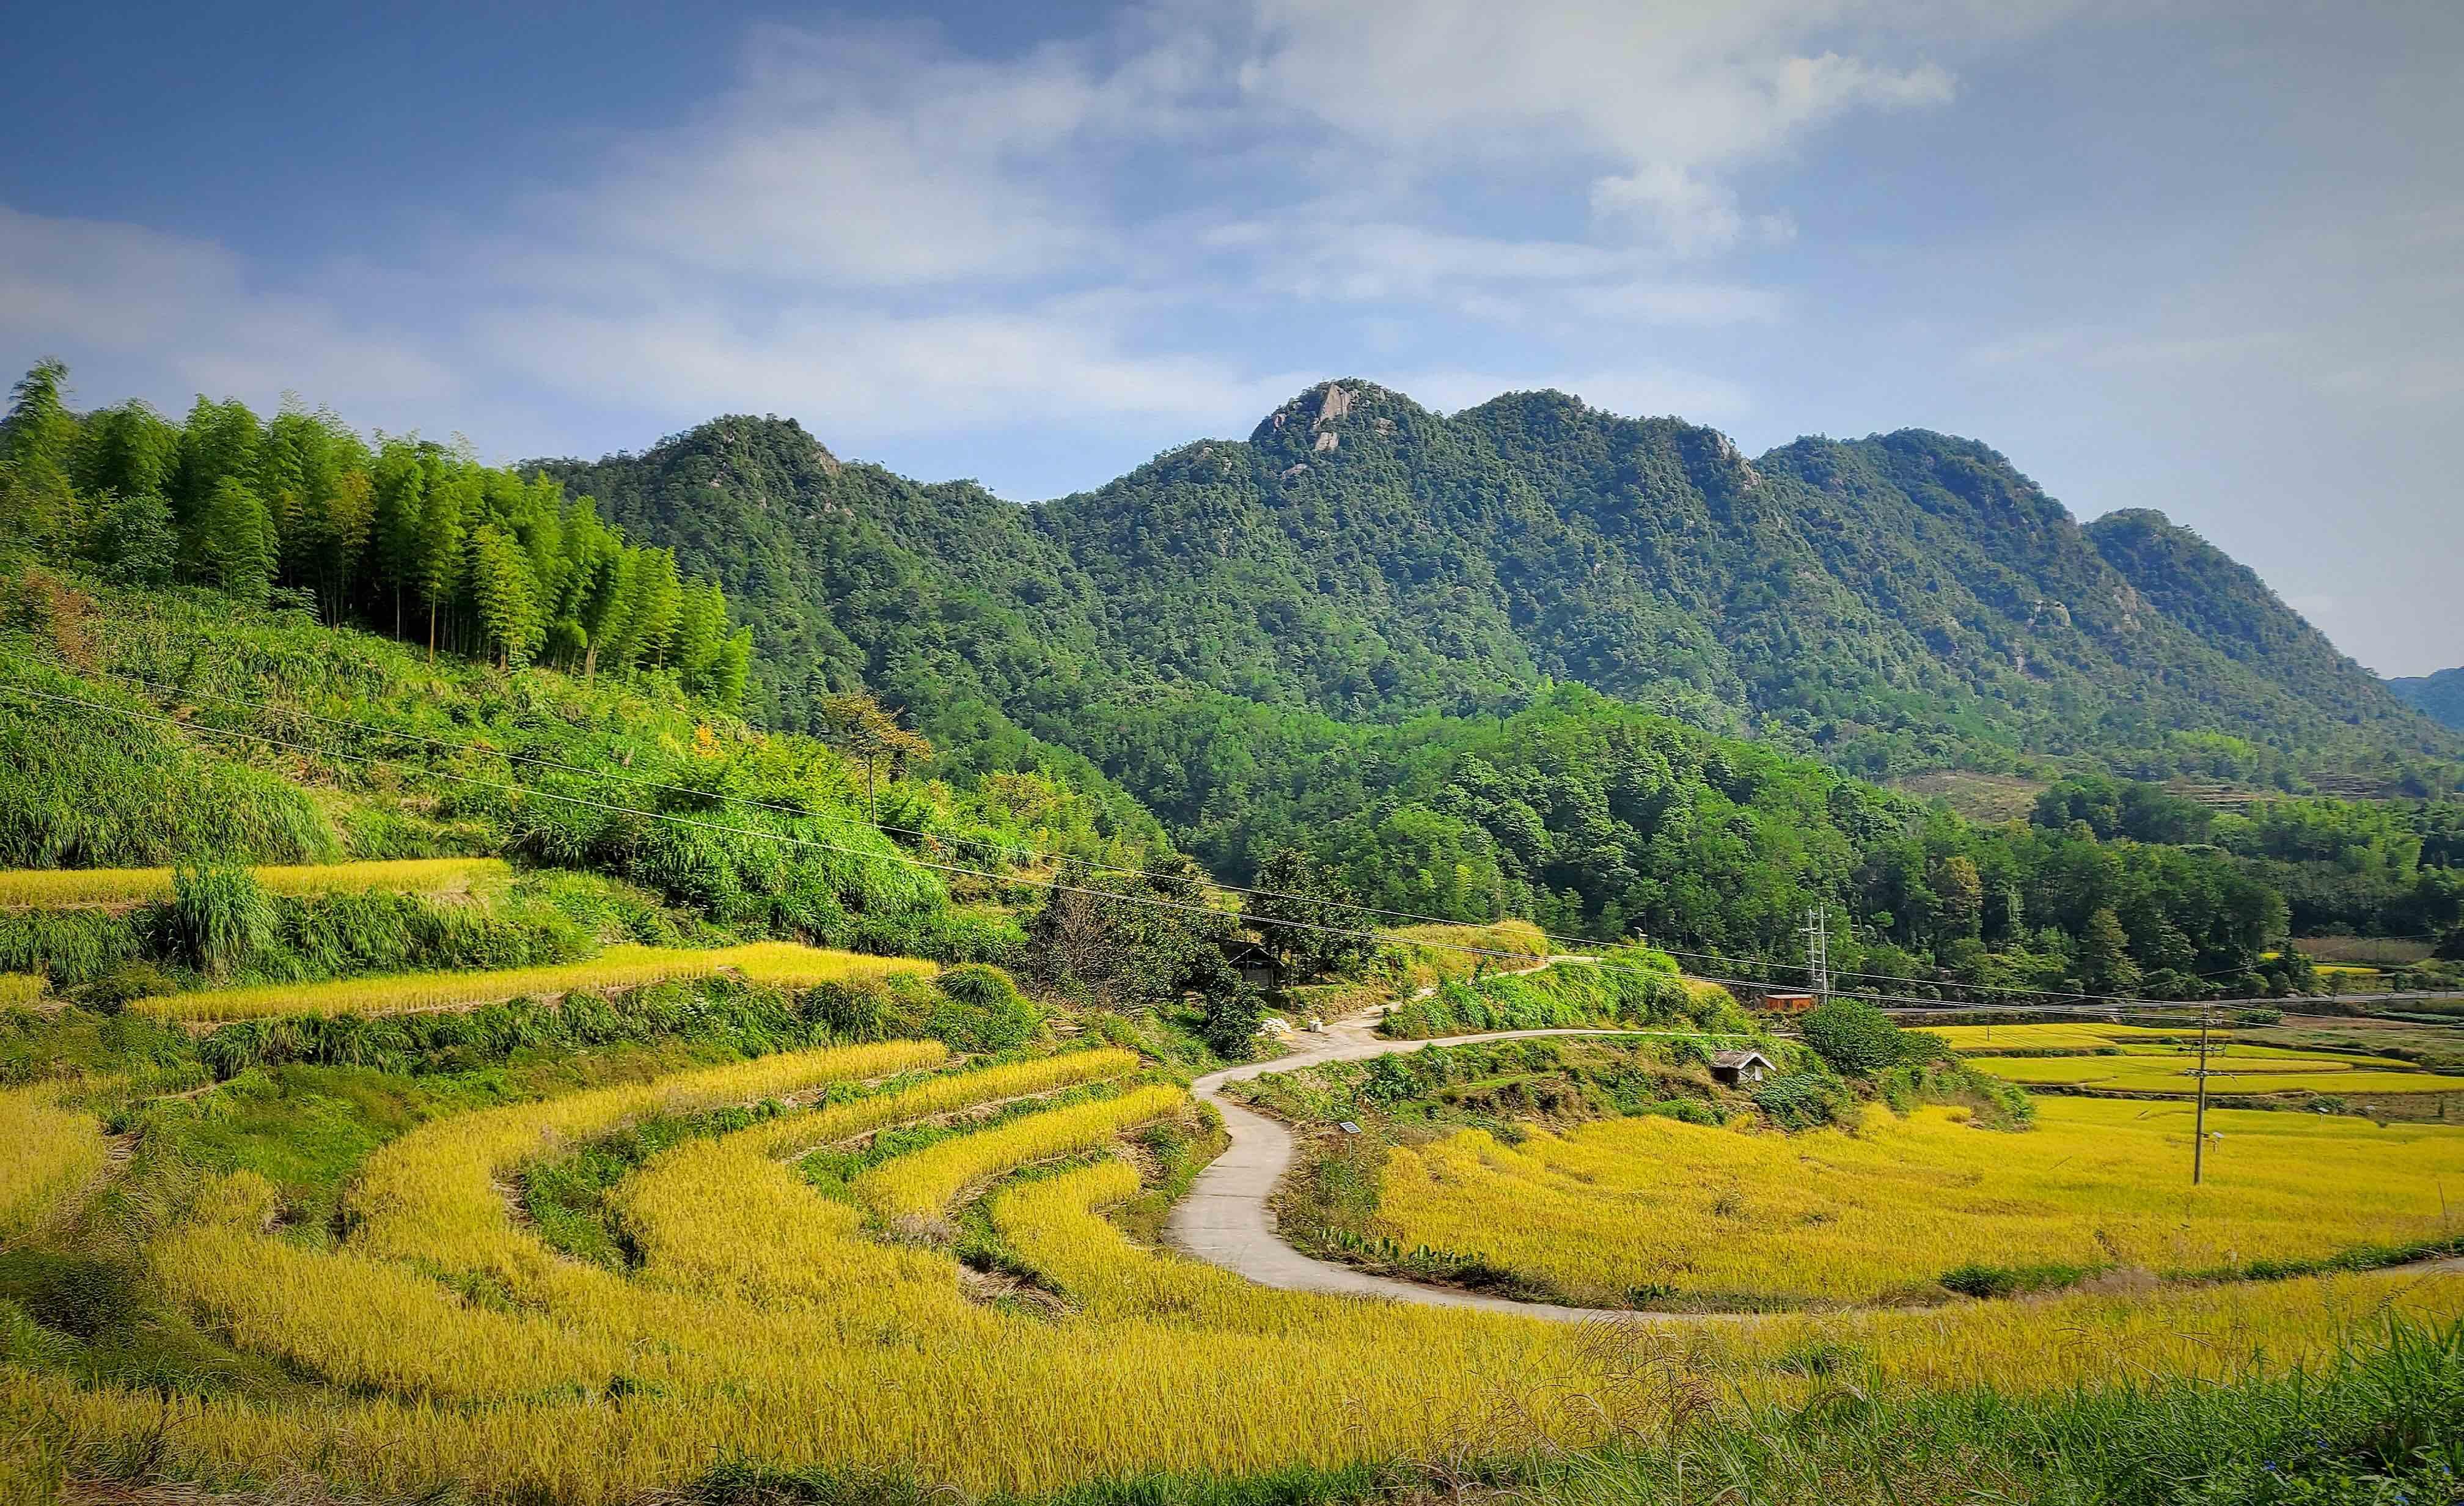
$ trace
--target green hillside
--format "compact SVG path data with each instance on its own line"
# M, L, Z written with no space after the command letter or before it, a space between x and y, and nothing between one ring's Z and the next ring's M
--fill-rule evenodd
M2387 683L2390 692L2430 718L2449 727L2464 730L2464 667L2438 672L2431 675L2391 679Z

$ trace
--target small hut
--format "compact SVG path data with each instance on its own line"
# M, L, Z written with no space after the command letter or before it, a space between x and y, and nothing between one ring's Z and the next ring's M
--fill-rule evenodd
M1710 1071L1715 1080L1728 1086L1745 1086L1760 1082L1766 1074L1776 1071L1775 1065L1756 1050L1734 1050L1716 1052L1710 1057Z
M1815 1008L1816 1000L1811 993L1766 993L1760 1001L1760 1007L1765 1012L1784 1016L1801 1015Z
M1279 992L1283 980L1280 960L1272 950L1258 942L1236 939L1226 942L1223 947L1224 960L1240 976L1243 983L1271 994Z

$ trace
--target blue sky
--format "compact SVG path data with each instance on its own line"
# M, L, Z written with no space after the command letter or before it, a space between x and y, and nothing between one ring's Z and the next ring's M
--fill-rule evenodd
M0 67L0 345L67 358L82 403L140 395L176 411L200 390L273 407L287 388L371 429L466 434L491 458L636 449L722 410L793 414L838 451L928 478L971 475L1023 501L1092 485L1189 438L1240 435L1292 391L1330 375L1374 378L1449 410L1513 388L1559 386L1607 409L1708 422L1755 451L1798 435L1932 427L1991 442L2080 515L2158 506L2247 562L2361 661L2388 674L2464 664L2453 437L2464 394L2464 7L1947 0L1591 4L1576 0L1170 0L1140 6L392 8L374 21L331 9L55 7L13 17Z

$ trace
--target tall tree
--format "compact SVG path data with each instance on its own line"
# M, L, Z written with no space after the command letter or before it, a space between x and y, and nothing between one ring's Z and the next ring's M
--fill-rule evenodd
M895 716L866 692L831 696L822 706L828 739L850 758L860 763L865 771L868 820L874 819L876 776L884 771L894 779L909 762L929 759L935 750L930 740L898 724Z
M432 662L436 653L440 614L451 600L462 575L466 512L476 498L477 485L468 467L439 457L443 464L431 470L418 532L414 581L429 610L428 655Z
M541 633L533 575L519 546L493 523L482 523L471 536L468 568L470 588L484 641L494 648L499 667L508 671L527 664Z
M77 499L69 475L77 434L77 421L67 410L62 394L68 369L57 359L46 359L28 371L13 388L11 411L0 423L0 467L7 468L6 485L0 485L0 530L11 538L46 549L56 548L73 538L77 527Z
M263 500L236 476L226 476L219 483L198 525L198 560L206 578L235 597L257 604L264 601L278 564L274 525Z

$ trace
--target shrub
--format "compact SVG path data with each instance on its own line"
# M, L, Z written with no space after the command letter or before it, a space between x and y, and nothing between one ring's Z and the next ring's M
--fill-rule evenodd
M244 968L274 934L273 918L263 891L248 869L229 864L203 864L180 868L175 877L175 896L160 919L165 929L165 951L177 960L213 977L224 978Z
M992 966L973 963L949 969L936 981L943 999L927 1016L924 1032L960 1051L1002 1052L1016 1050L1030 1041L1043 1025L1042 1010L1022 995L1006 974Z
M1256 1038L1265 1011L1263 993L1253 986L1236 983L1207 996L1200 1032L1210 1048L1227 1060L1246 1061L1255 1050Z
M1753 1093L1752 1099L1758 1109L1776 1125L1791 1131L1820 1127L1847 1118L1851 1104L1842 1085L1836 1079L1815 1072L1788 1073L1766 1080Z
M1866 1075L1902 1060L1901 1030L1876 1008L1854 1000L1835 998L1817 1007L1804 1017L1801 1028L1805 1043L1835 1071L1844 1074Z

